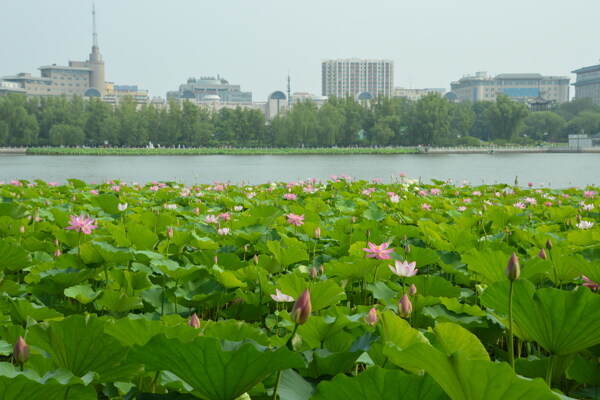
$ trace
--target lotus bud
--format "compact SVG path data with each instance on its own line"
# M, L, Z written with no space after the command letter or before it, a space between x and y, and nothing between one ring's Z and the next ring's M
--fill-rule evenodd
M582 220L581 214L580 216L578 213L576 217L577 223L580 223Z
M402 241L403 240L405 242L408 240L407 235L403 235Z
M324 266L321 264L319 267L319 272L321 275L324 274Z
M409 295L411 296L415 296L417 293L417 289L415 285L413 284L412 283L409 289Z
M199 207L195 207L193 211L195 215L199 215L200 214L200 210Z
M551 250L553 246L553 244L551 240L552 239L547 239L545 246L546 246L546 249Z
M411 252L411 248L410 244L407 243L404 248L406 254L409 254Z
M411 303L409 298L405 292L398 304L399 315L404 318L408 317L411 315L412 311L412 303Z
M315 279L317 277L318 273L316 267L313 266L310 270L309 273L309 275L311 279Z
M213 258L213 263L214 265L218 265L218 257L216 254Z
M60 243L57 238L56 240L55 238L54 243L54 244L56 247L59 246Z
M481 209L484 214L487 210L487 208L486 204L483 204L481 208Z
M21 234L25 233L25 228L22 224L19 229L19 233Z
M60 249L57 248L54 253L54 257L56 258L60 256L61 256L62 253L61 253Z
M374 307L370 309L370 310L366 316L365 318L365 322L369 325L373 326L374 325L378 322L378 317L376 309Z
M196 313L193 313L192 315L187 322L188 326L198 329L200 326L200 321Z
M258 265L259 261L259 259L258 255L255 254L253 257L253 262L254 260L255 265Z
M291 320L299 325L303 324L307 321L311 314L312 308L309 290L305 289L295 302L290 313Z
M509 259L505 272L509 280L513 281L517 279L519 279L518 278L520 274L520 267L518 259L515 253L512 253L511 257Z
M167 231L167 236L170 240L171 239L173 238L174 232L173 227L169 227Z
M314 234L314 238L317 240L319 240L321 236L321 229L322 228L318 227L316 228L315 229Z
M13 348L13 356L15 360L18 364L24 364L28 360L29 356L29 347L21 335L19 337Z
M538 257L542 259L542 260L546 260L547 259L547 255L545 250L543 247L538 254Z
M351 222L352 224L356 223L356 217L354 216L351 217Z
M367 239L370 238L371 234L371 230L369 229L367 229L366 234Z

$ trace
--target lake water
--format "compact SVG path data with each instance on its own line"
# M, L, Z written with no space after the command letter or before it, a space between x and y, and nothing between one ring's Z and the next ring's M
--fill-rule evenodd
M426 154L404 155L254 155L250 156L234 155L180 156L58 156L0 155L0 181L8 182L13 179L40 180L63 183L70 178L76 178L90 183L116 179L127 182L177 181L187 184L198 184L211 183L215 180L237 184L244 183L264 183L270 181L289 181L308 178L327 179L332 175L348 175L358 179L369 180L380 177L384 183L399 178L399 173L404 172L408 178L419 178L428 183L431 179L446 180L451 179L455 182L468 181L471 185L498 183L514 184L516 176L520 185L525 185L530 182L556 188L595 186L600 186L600 154L570 153L519 153L495 154Z

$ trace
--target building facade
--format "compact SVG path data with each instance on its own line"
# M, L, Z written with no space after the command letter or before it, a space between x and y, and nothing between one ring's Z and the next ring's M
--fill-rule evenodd
M569 102L569 78L564 76L543 76L537 73L532 73L500 74L493 77L488 76L486 72L479 72L472 76L467 76L460 79L459 81L451 82L451 91L456 94L459 101L469 100L472 101L495 101L498 95L506 95L514 100L526 103L531 100L542 98L547 101L557 103Z
M576 81L573 85L575 88L575 92L574 99L579 99L588 98L592 99L595 103L600 105L600 65L593 65L595 66L584 67L571 72L576 74Z
M189 78L186 83L179 86L179 90L167 92L167 99L174 99L178 101L183 100L190 100L198 103L219 101L229 103L252 103L252 92L242 91L240 85L229 84L227 80L217 76L217 78L211 77Z
M18 84L28 96L57 96L64 95L71 96L76 95L85 96L102 97L105 93L105 81L104 62L97 43L95 25L95 11L93 11L94 29L92 50L87 61L69 61L68 66L51 65L39 67L41 73L41 77L35 77L28 73L19 73L13 76L3 76L2 80Z
M387 96L392 96L394 85L394 64L392 60L374 60L352 59L343 59L341 60L326 60L322 62L322 95L342 97L351 96L358 96L362 93L369 93L372 97L376 97L380 95Z
M393 97L404 98L413 101L417 101L421 98L431 93L437 93L443 96L447 90L444 88L431 88L417 89L413 89L401 88L399 87L394 89Z

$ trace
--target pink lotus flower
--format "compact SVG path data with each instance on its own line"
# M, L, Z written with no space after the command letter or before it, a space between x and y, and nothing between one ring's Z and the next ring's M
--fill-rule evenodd
M300 325L304 324L307 321L311 314L312 308L309 289L305 289L299 297L294 304L290 313L291 320L297 324Z
M387 259L391 259L389 253L393 253L394 249L389 249L389 243L385 242L379 245L376 245L371 242L367 242L368 248L363 248L361 249L368 253L366 256L368 258L374 258L380 260Z
M526 207L525 203L521 202L515 202L513 205L514 208L521 209L525 209Z
M210 224L217 224L219 221L217 216L210 214L206 216L204 222Z
M432 207L432 206L426 203L422 204L421 207L422 209L427 211L431 211Z
M93 224L97 222L90 217L84 218L83 214L77 217L76 217L72 215L69 222L70 226L64 228L68 230L73 230L77 232L82 232L85 234L91 234L92 230L96 229L98 226Z
M283 196L284 199L287 200L296 200L298 198L296 194L292 193L285 193Z
M435 196L440 194L441 190L438 188L431 188L430 190L430 194Z
M596 192L592 190L587 190L583 192L583 196L587 198L594 198L596 196Z
M369 325L373 326L374 325L378 322L378 317L376 309L374 307L370 309L370 310L366 316L365 318L365 322Z
M415 262L408 263L406 260L402 262L398 261L395 261L395 266L389 265L390 270L396 275L402 277L408 277L415 276L419 270L415 268L417 263Z
M399 315L404 318L409 317L411 314L413 309L412 304L407 294L405 292L398 304L398 307Z
M464 212L467 208L466 206L461 206L456 209L460 212Z
M217 230L218 235L224 236L229 234L230 230L229 228L225 227Z
M271 297L274 301L279 302L293 302L294 300L294 298L288 295L284 294L278 289L276 289L276 294L272 294Z
M592 290L596 291L600 289L600 284L598 284L594 282L585 276L581 276L581 277L584 282L584 283L581 285L589 288Z
M286 215L288 223L295 226L300 226L304 224L304 215L297 215L293 213L290 213Z

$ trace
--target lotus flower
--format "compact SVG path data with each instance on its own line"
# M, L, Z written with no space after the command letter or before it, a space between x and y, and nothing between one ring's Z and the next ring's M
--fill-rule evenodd
M378 322L378 317L377 312L375 308L371 308L365 318L365 322L369 325L373 326L374 325Z
M581 277L584 282L581 286L585 286L591 289L592 290L596 291L600 289L600 284L598 284L594 282L585 276L581 276Z
M410 316L412 312L412 304L407 294L405 292L398 304L398 308L399 314L401 317L405 318Z
M276 289L276 294L272 295L271 296L272 299L277 302L293 302L294 300L294 298L288 295L284 294L278 289Z
M513 280L518 279L518 278L520 274L520 267L518 259L515 253L512 253L511 257L509 259L506 269L505 273L509 280Z
M587 230L591 229L594 225L594 223L589 221L581 220L577 225L578 228L583 230Z
M191 317L189 319L187 325L188 323L188 326L198 329L200 326L200 321L196 313L193 313Z
M309 289L305 289L296 301L293 306L290 315L292 321L299 325L303 324L307 321L310 316L312 309Z
M286 215L288 223L295 226L300 226L304 224L304 215L297 215L293 213L290 213Z
M401 277L408 277L415 276L419 270L415 268L417 263L415 262L408 263L406 260L402 262L398 261L395 261L395 266L388 265L389 267L394 274Z
M29 356L29 347L21 335L19 337L13 348L13 356L15 360L18 364L23 364L28 360Z
M97 222L90 217L84 218L84 216L80 215L78 217L70 216L69 226L64 229L73 230L77 232L82 232L85 234L91 234L92 230L96 229L98 226L93 224Z
M386 242L376 246L373 242L367 242L368 248L363 248L361 249L368 253L366 256L368 258L374 258L379 260L386 259L391 259L389 253L393 253L394 249L388 249L390 243Z

